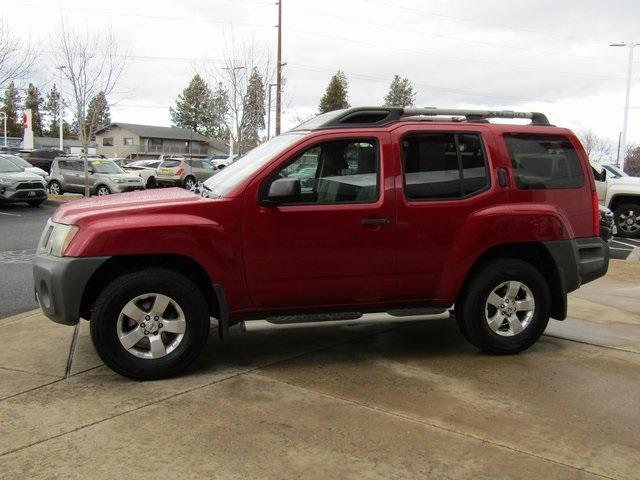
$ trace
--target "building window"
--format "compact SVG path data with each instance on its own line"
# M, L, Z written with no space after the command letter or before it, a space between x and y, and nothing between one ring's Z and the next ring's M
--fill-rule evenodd
M150 138L149 141L150 145L156 147L161 147L163 143L161 138Z
M114 141L113 137L108 137L110 138L103 138L103 146L107 147L111 147L114 146Z
M134 145L134 139L131 137L124 137L123 140L123 144L126 146L130 146Z

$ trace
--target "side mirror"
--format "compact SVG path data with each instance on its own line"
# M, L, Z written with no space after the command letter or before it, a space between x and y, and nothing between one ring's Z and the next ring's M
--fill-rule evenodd
M270 186L266 197L264 203L268 205L276 205L287 200L294 200L299 199L301 192L301 184L299 179L295 178L281 178L272 182Z
M601 173L601 177L602 181L606 181L607 177L607 169L603 168Z

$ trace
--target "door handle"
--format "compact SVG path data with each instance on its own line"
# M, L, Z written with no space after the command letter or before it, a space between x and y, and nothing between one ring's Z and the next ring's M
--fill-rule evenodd
M382 225L388 225L392 223L390 219L386 218L369 218L359 221L363 225L369 226Z

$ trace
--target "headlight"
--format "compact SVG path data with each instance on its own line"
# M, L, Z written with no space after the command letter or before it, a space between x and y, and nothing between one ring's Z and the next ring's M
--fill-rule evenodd
M39 244L38 252L53 255L58 257L63 256L70 243L79 230L79 227L72 225L66 225L50 221L45 228Z
M13 183L13 181L12 179L0 177L0 184L7 185L9 185Z

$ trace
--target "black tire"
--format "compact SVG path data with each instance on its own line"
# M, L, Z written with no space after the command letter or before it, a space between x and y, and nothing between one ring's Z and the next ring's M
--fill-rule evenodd
M545 279L539 271L529 263L517 259L503 258L490 261L480 266L466 283L456 303L455 314L459 329L468 341L485 352L496 354L515 354L527 349L535 343L546 329L549 319L551 302L549 288ZM516 281L525 284L533 296L535 303L530 321L521 332L508 336L500 335L491 329L485 317L486 313L485 306L490 294L501 284L510 281Z
M629 238L640 238L640 221L640 204L623 204L616 207L614 214L614 217L617 230L617 235ZM637 222L634 224L635 230L631 230L628 226L624 225L623 226L624 220L620 218L623 215L627 215L632 211Z
M190 175L190 176L185 177L183 184L183 185L185 189L189 189L188 185L189 181L192 181L194 186L197 183L195 177L194 177Z
M111 191L108 186L102 184L95 186L95 195L98 196L103 196L110 195ZM100 193L101 191L105 192L107 193Z
M210 326L209 310L204 297L195 284L182 274L163 268L150 268L140 271L124 274L113 281L102 291L95 303L90 323L92 341L101 359L114 371L124 376L139 380L149 380L166 378L174 376L181 372L194 362L206 344ZM120 313L128 302L138 296L151 292L170 296L178 304L184 313L186 324L184 336L176 349L162 357L154 359L146 359L137 357L125 349L118 337L117 324Z
M43 200L31 200L33 201L29 201L26 203L30 206L28 207L38 207L45 201Z
M49 192L53 194L62 195L64 192L61 185L58 181L54 180L50 181L48 186ZM54 193L51 188L59 190L58 191L58 193Z
M153 177L149 177L146 184L146 188L149 189L155 188L157 187L157 183L155 177L151 176Z

